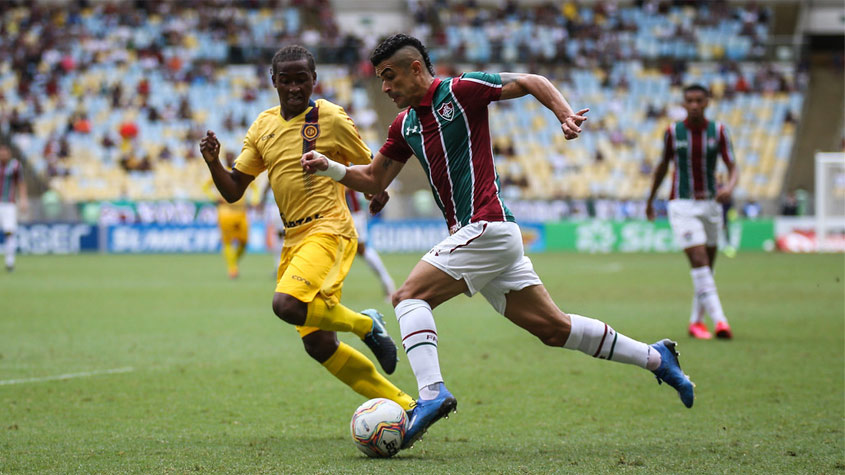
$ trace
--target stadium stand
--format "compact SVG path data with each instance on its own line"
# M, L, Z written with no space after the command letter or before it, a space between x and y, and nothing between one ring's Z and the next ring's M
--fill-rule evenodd
M258 113L278 102L268 83L267 61L277 46L298 41L318 53L318 95L343 104L355 119L366 141L377 150L391 116L373 105L375 90L367 57L372 40L341 33L328 0L252 3L240 7L221 1L191 3L107 4L53 10L37 5L4 4L0 62L0 133L9 134L31 167L64 201L178 199L203 199L201 185L207 175L196 145L205 128L216 130L226 148L236 152L247 126ZM543 72L556 81L574 106L590 106L589 131L578 140L566 144L549 112L529 98L496 105L491 116L496 152L506 196L513 199L581 199L592 197L620 200L642 200L649 187L651 168L660 155L662 134L671 119L677 120L681 85L698 81L711 86L715 97L709 115L729 124L743 173L735 197L740 200L777 199L781 190L803 104L804 73L792 63L763 60L773 12L752 2L737 7L725 2L684 2L688 6L673 6L668 2L646 1L619 8L614 2L544 4L528 8L511 1L496 7L467 2L413 0L406 4L412 32L430 45L432 57L446 75L454 64Z

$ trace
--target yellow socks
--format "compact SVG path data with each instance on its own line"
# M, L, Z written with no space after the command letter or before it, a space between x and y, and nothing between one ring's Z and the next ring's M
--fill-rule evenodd
M239 252L235 250L231 244L224 241L222 249L222 253L226 262L228 272L230 276L237 275L238 273L238 262Z
M341 342L337 350L329 359L322 363L325 368L336 377L358 393L368 398L386 398L398 403L404 410L410 410L414 402L413 398L399 389L377 371L373 363L361 353L347 344Z
M323 298L317 297L309 303L308 302L306 320L303 326L315 327L325 331L348 332L352 332L360 338L364 338L372 329L373 325L373 320L369 317L357 312L353 311L339 303L330 308Z

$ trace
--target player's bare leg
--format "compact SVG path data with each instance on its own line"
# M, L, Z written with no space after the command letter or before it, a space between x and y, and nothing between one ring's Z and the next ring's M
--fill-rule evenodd
M698 245L684 249L692 268L690 272L696 297L704 308L714 323L716 336L720 338L730 339L732 334L721 304L713 275L712 264L715 260L715 247L711 249L704 245Z
M546 345L566 348L580 351L590 356L635 365L651 371L658 377L658 381L665 381L678 391L682 401L687 407L691 407L694 399L693 384L680 369L674 349L676 344L667 339L651 345L634 340L617 332L604 322L575 314L565 314L553 301L543 285L531 285L520 290L512 291L506 294L505 316L513 322L536 336Z
M467 290L467 284L462 280L457 280L425 261L420 261L413 269L403 285L393 294L393 301L401 332L403 348L417 380L420 397L415 408L409 414L409 422L402 448L409 448L418 440L432 424L457 408L457 401L444 385L440 369L437 349L438 339L432 309Z

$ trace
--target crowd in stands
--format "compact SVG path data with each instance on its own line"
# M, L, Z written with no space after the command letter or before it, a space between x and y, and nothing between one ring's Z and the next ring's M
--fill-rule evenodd
M10 137L32 169L67 201L121 199L202 199L201 183L208 177L196 145L207 128L216 131L226 150L238 150L247 127L260 111L279 103L269 83L268 60L279 46L299 42L316 53L318 61L317 97L325 97L346 107L373 149L377 149L391 117L378 117L364 85L374 79L367 60L374 38L357 38L340 32L329 0L252 1L244 3L210 0L187 2L68 3L62 10L36 3L0 2L0 134ZM498 163L507 199L582 199L641 200L647 192L650 172L659 155L663 129L679 115L680 86L696 80L710 86L715 96L710 115L729 124L743 172L738 199L774 198L779 192L801 108L804 76L792 66L761 61L772 13L751 3L736 7L724 1L675 2L646 0L621 8L613 2L580 3L567 1L526 8L511 0L498 7L478 6L475 1L408 0L412 32L428 44L440 74L452 74L460 68L484 69L489 64L542 73L555 80L574 107L591 107L588 131L577 141L565 142L549 112L528 98L495 105L491 117Z

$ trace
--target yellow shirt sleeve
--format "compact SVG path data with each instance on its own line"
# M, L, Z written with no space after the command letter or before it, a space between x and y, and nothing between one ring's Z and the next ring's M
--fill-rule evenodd
M251 125L244 138L243 147L240 154L235 161L234 168L241 172L255 177L267 168L256 144L260 133L259 118Z
M371 151L361 137L353 121L343 109L340 107L334 118L334 128L336 131L337 155L336 159L345 164L365 165L371 163L373 155Z

